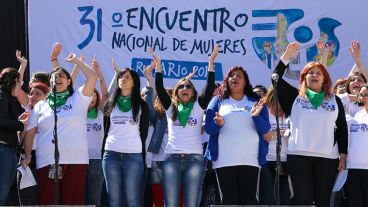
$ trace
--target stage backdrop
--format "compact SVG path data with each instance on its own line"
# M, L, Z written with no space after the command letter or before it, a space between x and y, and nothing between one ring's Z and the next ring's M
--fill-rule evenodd
M193 67L199 67L194 77L195 83L199 90L205 83L208 59L216 42L222 46L216 61L216 81L220 82L230 67L241 65L246 69L253 85L262 84L269 87L272 69L289 42L297 41L303 44L300 53L293 62L287 75L290 82L295 85L300 71L307 61L315 60L317 53L315 44L318 39L323 39L333 50L329 56L328 67L333 80L347 75L353 64L353 60L348 49L352 40L359 40L362 45L363 58L367 60L368 36L368 28L365 15L368 4L365 0L326 0L322 1L302 0L241 0L187 0L183 1L169 0L147 0L143 1L129 0L37 0L29 2L29 35L31 72L51 69L50 55L54 41L62 43L63 49L59 60L61 65L70 70L73 66L63 60L70 53L85 54L87 63L96 55L108 83L113 74L110 60L114 57L119 67L132 67L143 77L142 70L152 59L147 47L152 47L162 59L165 86L173 86L177 80L191 72ZM78 77L77 84L83 83L84 79L82 74Z

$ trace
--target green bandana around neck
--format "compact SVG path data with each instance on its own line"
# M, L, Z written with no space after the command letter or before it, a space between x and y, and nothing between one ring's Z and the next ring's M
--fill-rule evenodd
M56 92L56 103L54 101L55 96L54 93L49 93L48 97L48 101L51 108L52 108L56 105L56 107L59 107L65 104L67 100L70 96L70 94L69 90L67 90L63 92Z
M129 112L127 111L131 110L132 106L131 96L125 97L123 96L119 96L117 102L118 107L120 111L125 112Z
M92 108L89 112L88 110L87 117L90 119L96 119L98 114L98 110L97 107Z
M323 102L325 94L325 92L323 91L319 93L316 92L309 89L306 90L306 95L313 106L314 107L316 108L320 106Z
M184 127L186 126L190 113L193 107L193 101L191 101L185 105L183 103L179 103L178 108L178 117L180 124Z

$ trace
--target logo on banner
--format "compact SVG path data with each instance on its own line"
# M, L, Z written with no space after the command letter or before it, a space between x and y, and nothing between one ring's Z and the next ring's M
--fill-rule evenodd
M284 9L280 10L253 10L252 16L257 18L268 17L276 17L276 23L259 23L251 25L253 31L276 30L276 36L272 37L252 37L252 45L258 57L269 69L273 69L275 65L285 51L287 46L289 43L287 39L287 31L290 25L304 17L304 11L300 9ZM334 19L325 17L318 20L318 25L320 32L320 38L330 48L327 63L327 65L331 65L335 60L339 53L340 44L338 39L335 34L335 29L342 24ZM305 43L310 42L314 34L308 26L299 26L294 31L294 36L295 40L301 43ZM308 62L315 61L319 59L317 47L314 45L306 49L305 54L298 54L291 62L291 64L300 64L300 59L301 55L305 55ZM286 77L297 80L299 77L300 71L295 70L291 71L290 70L285 73Z

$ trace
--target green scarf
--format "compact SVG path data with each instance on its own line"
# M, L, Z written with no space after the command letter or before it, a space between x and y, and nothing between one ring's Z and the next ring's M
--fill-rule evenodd
M59 107L65 104L67 100L70 96L70 94L69 90L67 90L63 92L56 92L56 104L54 101L54 93L49 93L48 97L48 101L51 108L54 108L54 106Z
M123 112L129 112L127 111L131 110L132 106L131 96L125 97L120 95L118 98L117 103L119 110Z
M191 101L185 105L183 103L179 103L178 108L178 117L180 124L184 127L186 126L190 113L193 107L193 104L195 104Z
M306 90L306 95L311 103L313 107L317 108L318 107L322 104L324 99L325 93L324 91L323 91L319 93L313 91L309 89Z
M92 108L89 112L88 110L87 117L90 119L96 119L98 114L98 110L97 107Z

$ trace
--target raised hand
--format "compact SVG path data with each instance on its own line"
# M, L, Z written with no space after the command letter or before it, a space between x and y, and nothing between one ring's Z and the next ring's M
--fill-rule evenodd
M217 45L215 46L213 51L209 58L209 71L215 72L214 71L214 62L218 54L220 46L219 44L215 44Z
M349 50L351 54L355 60L361 57L360 49L360 45L359 41L354 40L354 41L351 42L351 48L350 46Z
M92 61L92 68L97 74L100 80L103 79L101 69L99 63L97 62L96 55L94 55L94 57Z
M154 68L155 66L156 68L156 64L153 60L150 65L147 67L145 67L143 72L145 77L150 85L151 86L152 86L151 84L153 83L152 72Z
M119 68L116 63L114 58L112 58L112 67L115 73L116 76L120 71Z
M224 124L224 120L222 116L217 112L216 111L215 116L213 119L215 123L219 126L223 126Z
M62 49L62 47L61 43L57 42L56 41L53 45L53 49L51 54L51 58L52 60L57 59Z
M79 59L78 58L76 55L77 54L71 53L71 55L70 53L66 59L66 61L67 61L71 63L75 63L76 64Z
M156 68L157 72L161 72L161 58L154 52L152 48L148 48L149 52L151 53L156 64Z
M185 79L190 80L194 77L195 74L198 69L197 65L196 67L195 65L193 68L193 71L187 75Z
M283 55L284 60L289 61L297 55L299 51L300 47L300 43L296 42L291 42L293 43L289 43Z
M261 112L264 105L264 101L262 99L260 100L259 101L254 103L252 107L251 111L250 111L252 116L259 116L260 112Z
M26 66L28 62L26 58L23 56L22 57L21 51L17 50L16 51L16 57L18 61L21 65Z
M316 44L316 46L318 50L318 54L320 54L322 56L328 55L328 50L330 49L326 47L326 45L323 40L318 40Z
M79 59L83 62L85 61L85 55L82 53Z

